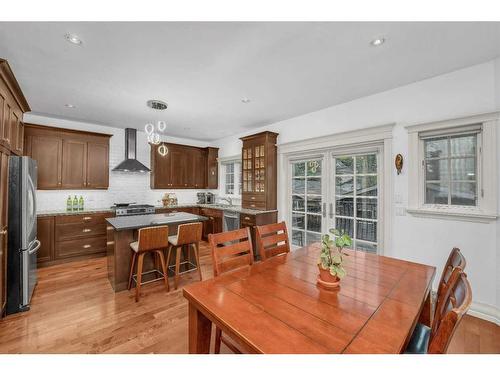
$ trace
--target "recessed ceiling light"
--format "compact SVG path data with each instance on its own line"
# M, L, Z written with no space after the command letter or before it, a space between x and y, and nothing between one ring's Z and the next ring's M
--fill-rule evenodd
M74 109L75 107L76 109L76 106L72 104L68 104L70 103L66 104L65 103L65 107Z
M251 100L249 98L245 97L241 99L241 102L245 104L251 103L250 102Z
M375 39L370 42L371 45L376 47L381 45L384 44L385 40L384 38L377 38Z
M65 35L65 39L69 42L76 45L81 45L82 43L82 41L76 34L68 33L66 34Z

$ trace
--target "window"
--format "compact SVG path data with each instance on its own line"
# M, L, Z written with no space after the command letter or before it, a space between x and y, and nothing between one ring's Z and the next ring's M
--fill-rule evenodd
M229 161L221 163L221 189L225 195L241 196L241 161Z
M498 121L498 113L493 113L465 118L418 125L408 126L409 140L408 170L409 182L408 212L414 215L425 216L434 215L463 220L485 222L496 219L497 196L496 185L497 172L496 137L496 129Z

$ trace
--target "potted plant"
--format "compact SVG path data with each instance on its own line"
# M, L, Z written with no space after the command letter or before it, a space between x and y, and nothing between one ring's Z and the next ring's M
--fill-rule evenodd
M346 232L335 229L329 229L330 234L326 234L322 236L321 252L318 262L319 275L318 280L318 285L330 289L336 288L340 285L340 280L346 275L346 271L343 266L344 262L344 258L347 254L343 253L344 247L352 245L352 239Z

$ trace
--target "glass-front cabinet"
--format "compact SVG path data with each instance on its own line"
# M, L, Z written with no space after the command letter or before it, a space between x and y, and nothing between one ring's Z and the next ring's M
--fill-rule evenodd
M242 138L243 143L242 152L242 206L245 208L268 210L276 209L277 160L276 139L278 134L270 132L265 132Z
M315 158L302 158L290 161L289 210L289 215L288 219L291 227L291 243L296 246L304 246L321 240L321 236L333 227L346 232L353 238L352 248L368 252L377 253L379 249L379 220L380 172L377 152L337 154L332 151Z

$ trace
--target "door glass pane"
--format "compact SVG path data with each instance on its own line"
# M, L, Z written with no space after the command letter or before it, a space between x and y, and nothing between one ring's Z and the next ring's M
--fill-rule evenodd
M377 176L357 176L356 179L356 194L360 196L376 196L378 195L377 188Z
M309 245L316 242L320 242L321 240L321 234L318 233L308 232L306 234L306 245Z
M310 231L321 233L321 228L322 220L321 215L316 215L308 214L307 217L307 230Z
M305 179L303 178L293 178L292 181L292 193L295 194L304 194L305 192Z
M337 197L336 200L336 214L342 216L346 216L353 217L354 215L354 198Z
M375 154L371 154L369 155L357 156L356 159L356 174L376 174L377 172L377 158Z
M452 182L451 195L451 204L455 205L476 206L476 182Z
M307 212L314 213L321 213L321 208L322 199L323 198L314 196L315 197L308 196L307 199Z
M356 237L357 239L366 240L372 242L376 242L377 240L377 223L372 221L356 220Z
M294 211L298 211L302 212L305 211L305 200L303 196L293 195L292 198L292 210Z
M438 182L436 183L426 183L426 197L425 202L428 204L448 204L448 182Z
M321 178L308 178L307 181L307 187L308 195L314 194L321 195Z
M337 175L348 174L352 174L354 173L353 166L353 160L355 160L351 157L337 157L339 158L335 158L336 172Z
M295 228L301 229L305 229L305 215L300 213L294 213L296 212L292 213L292 227Z
M336 195L353 195L353 191L354 177L350 176L348 177L336 177Z
M336 218L335 221L335 228L341 231L348 233L353 239L354 235L354 227L353 223L354 221L353 219L341 218Z
M321 162L322 161L318 160L307 161L307 176L321 176Z
M360 250L371 253L377 253L377 248L375 244L367 243L369 242L356 241L356 246L357 250Z
M302 247L305 243L304 238L304 231L292 230L292 243L293 245Z
M377 210L378 202L376 199L366 198L357 198L356 203L356 216L360 218L377 219Z

